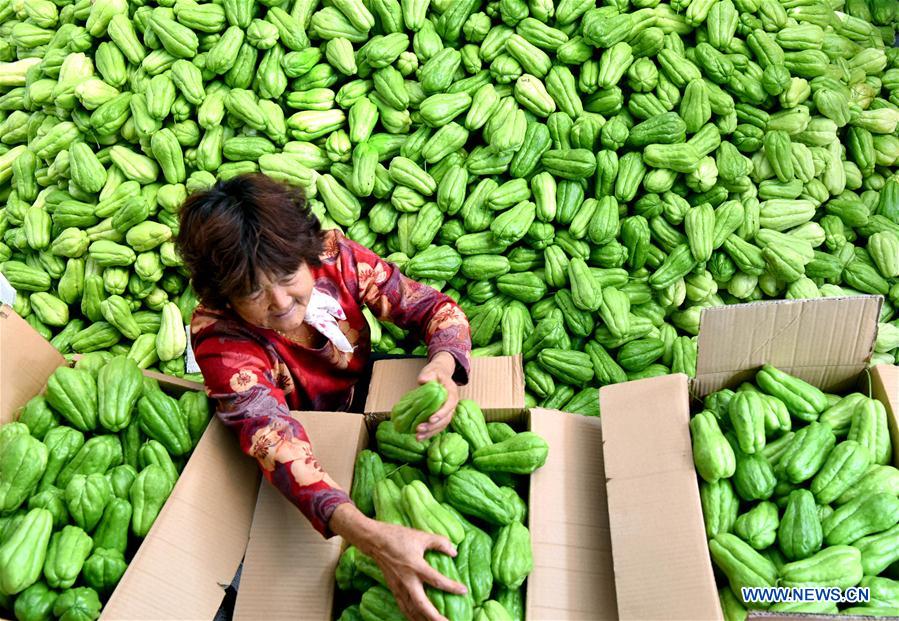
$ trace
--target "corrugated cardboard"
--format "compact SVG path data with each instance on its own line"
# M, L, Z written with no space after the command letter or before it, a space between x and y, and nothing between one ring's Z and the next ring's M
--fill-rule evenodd
M525 389L523 369L520 356L507 357L477 358L472 361L471 381L460 390L460 398L476 401L489 421L513 419L522 415L525 409ZM378 360L373 367L371 382L365 406L365 413L379 421L388 417L393 406L402 395L418 386L417 377L424 364L424 359Z
M876 373L871 374L870 386L872 397L888 405L888 420L893 449L893 464L899 464L899 415L899 367L883 365L879 365L876 369Z
M894 446L899 445L899 367L879 366L868 372L865 367L872 351L881 299L870 295L855 298L770 302L704 310L700 326L697 378L691 383L685 375L668 376L603 387L600 392L612 544L620 619L722 619L703 522L688 426L691 394L698 398L724 387L734 387L751 376L765 361L814 383L829 391L867 390L869 378L873 396L886 404ZM779 618L818 618L804 615L775 615Z
M610 544L608 514L602 456L603 445L600 421L596 418L567 414L554 410L532 409L530 413L530 429L544 437L551 448L546 464L531 476L529 496L529 527L532 538L534 569L527 581L526 618L531 621L590 620L612 620L618 618Z
M538 409L528 412L524 406L524 385L520 357L474 359L470 383L461 389L461 398L477 399L488 419L510 421L541 434L550 445L548 461L530 479L529 527L532 535L534 569L526 583L527 595L526 613L529 620L617 619L602 464L602 439L599 420ZM307 524L299 512L272 487L264 484L260 492L235 611L236 620L330 620L334 594L334 572L342 546L339 537L327 542ZM321 464L346 490L350 486L356 452L368 444L362 417L356 415L308 412L295 414L305 426ZM425 361L408 359L376 362L366 408L369 424L381 420L404 393L417 385L416 379Z
M753 377L754 371L766 363L785 369L799 377L828 391L842 391L853 384L872 354L882 300L881 296L858 296L854 297L804 300L787 300L709 308L702 312L698 342L697 371L691 388L695 395L705 395L726 386L733 386Z
M58 366L65 364L65 358L45 339L7 305L1 305L0 310L0 416L4 416L0 422L8 422L13 419L13 414L31 398L42 391L47 379Z
M606 482L619 616L621 620L675 619L692 620L721 618L721 614L706 540L689 436L689 395L686 375L678 374L615 385L619 390L600 390Z
M275 487L263 481L259 493L234 613L235 620L279 619L330 620L335 587L334 572L343 545L339 536L326 540L313 528L296 507ZM343 489L350 490L356 454L367 445L368 437L363 417L358 414L339 412L292 412L293 416L303 424L322 467Z
M243 455L235 438L217 419L213 418L185 467L172 493L104 609L100 620L211 620L222 601L225 586L230 583L245 549L251 523L259 477L254 461ZM53 347L7 306L0 307L0 424L14 420L20 407L43 390L52 371L67 362ZM153 372L144 372L159 381L164 390L177 395L185 390L201 388L198 384Z

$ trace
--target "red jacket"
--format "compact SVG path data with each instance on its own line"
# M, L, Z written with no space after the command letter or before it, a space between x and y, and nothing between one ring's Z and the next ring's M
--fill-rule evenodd
M347 494L320 469L303 426L288 414L290 410L346 411L352 400L353 390L370 356L370 331L361 310L364 303L377 318L417 332L428 345L429 358L444 350L456 359L455 382L467 383L471 348L469 324L464 314L450 297L403 276L398 268L335 230L326 232L321 266L311 266L315 289L336 299L347 317L337 324L355 351L344 354L323 337L319 347L305 347L271 330L248 324L231 311L214 311L198 306L191 323L191 343L204 378L207 394L218 402L217 416L237 432L242 450L258 460L264 476L290 499L322 534L331 536L327 524L336 506L349 500Z

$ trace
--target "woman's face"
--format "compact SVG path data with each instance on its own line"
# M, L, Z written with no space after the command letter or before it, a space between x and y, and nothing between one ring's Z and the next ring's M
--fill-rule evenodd
M231 299L231 305L241 318L249 323L265 328L281 331L288 331L298 328L303 322L314 283L309 267L305 263L295 272L275 280L264 274L259 275L257 289L245 297Z

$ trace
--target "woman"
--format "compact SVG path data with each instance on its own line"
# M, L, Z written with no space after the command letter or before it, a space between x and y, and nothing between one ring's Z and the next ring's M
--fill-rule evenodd
M458 386L467 383L471 346L468 320L451 298L403 276L397 267L334 230L323 232L317 219L309 212L301 192L258 174L237 176L189 197L182 208L177 243L201 303L195 312L190 326L192 345L210 397L218 401L217 416L237 432L242 450L258 460L265 477L288 497L326 538L337 534L376 560L404 613L411 619L443 620L424 593L423 583L454 593L465 593L464 586L440 575L423 560L424 550L433 549L455 556L455 549L446 538L366 518L318 464L302 425L289 415L289 410L349 410L357 383L364 375L371 354L369 328L361 311L364 303L378 318L418 332L428 345L428 360L417 381L437 380L448 389L446 404L415 431L420 441L441 432L449 423L458 400Z

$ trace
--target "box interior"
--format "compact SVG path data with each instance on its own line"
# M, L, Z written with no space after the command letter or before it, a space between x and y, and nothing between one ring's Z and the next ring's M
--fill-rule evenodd
M532 537L534 568L527 581L526 616L531 620L586 619L617 619L602 463L602 438L599 420L552 411L524 409L524 382L519 357L473 359L471 383L461 389L461 398L477 400L489 421L503 421L541 433L550 445L548 461L530 479L528 524ZM262 484L235 611L235 619L296 619L296 610L303 609L303 620L331 620L335 590L334 571L343 545L338 537L325 541L275 488ZM425 360L405 359L376 362L364 417L345 413L302 412L294 414L304 425L322 466L345 489L350 489L356 453L370 444L372 426L387 416L395 401L417 385L416 379Z
M705 532L688 424L692 401L721 388L737 386L750 378L765 361L830 391L842 393L860 389L866 392L870 381L871 395L886 404L895 457L899 457L899 423L899 367L884 365L868 370L882 298L875 295L850 298L770 302L704 310L700 326L697 376L691 383L685 375L668 376L604 387L600 390L612 544L620 619L722 619ZM805 615L767 614L768 618L815 618Z
M104 607L100 620L129 619L164 619L181 620L211 619L221 603L225 586L230 584L245 549L255 505L259 476L256 462L242 453L233 433L213 417L152 528L129 564L127 571ZM67 360L7 305L0 309L0 424L14 421L21 406L44 389L51 373ZM203 389L201 384L145 370L144 375L158 380L165 391L177 396L186 390Z

